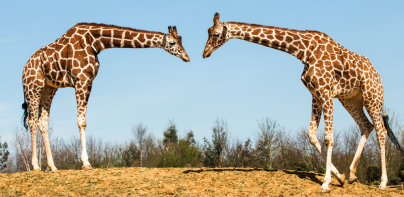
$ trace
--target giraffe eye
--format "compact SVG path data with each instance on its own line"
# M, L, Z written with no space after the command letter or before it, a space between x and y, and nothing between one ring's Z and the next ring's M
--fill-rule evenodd
M175 42L171 42L173 41L169 42L169 43L171 46L175 45Z
M220 33L215 33L214 36L219 36Z

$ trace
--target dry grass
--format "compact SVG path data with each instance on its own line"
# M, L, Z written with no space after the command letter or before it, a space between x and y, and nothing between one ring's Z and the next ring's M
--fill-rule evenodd
M379 190L377 186L370 186L358 183L346 184L342 187L333 178L330 194L319 194L319 190L323 179L323 174L291 171L264 171L260 169L235 169L231 168L219 169L197 168L192 169L176 168L111 168L109 169L96 169L88 171L73 170L50 172L30 172L7 174L0 174L0 190L3 196L167 196L171 195L176 196L404 196L404 191L396 189Z

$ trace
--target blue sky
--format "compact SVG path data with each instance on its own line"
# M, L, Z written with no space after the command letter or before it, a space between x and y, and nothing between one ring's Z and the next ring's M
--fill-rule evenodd
M402 58L404 23L403 1L264 1L203 1L5 1L1 2L0 23L0 69L0 134L2 141L9 141L14 128L21 126L23 95L21 77L22 69L30 56L41 47L49 44L61 36L71 27L80 22L91 22L111 24L145 30L167 32L167 26L176 25L191 62L186 63L160 49L107 49L98 55L101 67L95 80L88 107L87 120L87 134L107 140L122 142L131 138L131 127L140 122L148 126L150 132L160 138L170 119L174 120L181 135L192 128L198 141L205 137L210 138L212 125L217 117L227 119L233 137L243 140L254 137L257 127L257 121L265 117L275 119L291 133L303 127L309 128L311 109L311 95L299 79L304 65L294 57L286 53L240 40L231 40L212 54L211 58L203 59L202 54L208 36L207 29L212 26L213 13L220 12L222 22L232 21L254 23L302 30L306 29L322 31L347 48L369 58L382 77L385 93L385 106L400 115L404 113L403 97L404 69ZM77 124L77 110L73 88L59 89L53 101L50 119L55 130L54 135L64 137L79 136ZM334 119L334 133L338 132L355 122L337 100L335 100Z

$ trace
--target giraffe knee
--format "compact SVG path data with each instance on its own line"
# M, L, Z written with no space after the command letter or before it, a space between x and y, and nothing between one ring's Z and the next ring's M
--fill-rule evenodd
M318 143L317 136L314 136L310 135L310 132L308 135L309 140L312 145L314 145Z
M79 129L80 128L86 128L86 121L82 121L78 122Z
M333 140L328 138L326 138L324 142L326 147L331 146L333 146Z
M28 121L27 121L29 125L37 124L35 123L37 122L33 119L28 119Z
M36 123L35 119L31 118L30 117L27 121L28 124L30 128L30 130L35 129L33 128L37 126L37 121Z
M40 121L37 125L39 129L41 132L42 133L46 130L47 130L48 127L47 124L45 124L41 122Z
M48 129L48 118L45 118L41 117L37 123L37 125L41 132L47 131Z

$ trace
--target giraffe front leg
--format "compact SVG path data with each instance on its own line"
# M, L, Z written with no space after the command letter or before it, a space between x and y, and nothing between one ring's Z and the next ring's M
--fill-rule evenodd
M326 155L322 152L320 143L318 142L317 135L318 125L319 127L322 112L322 108L320 104L318 104L317 100L313 95L312 104L312 114L309 132L308 131L308 135L310 142L316 149L324 160L326 161ZM339 181L341 185L344 185L345 181L345 174L340 174L339 172L331 162L331 174Z
M324 114L325 126L325 145L327 149L326 166L326 173L324 179L324 183L322 184L320 192L323 193L329 193L330 191L329 187L328 186L331 182L331 165L333 141L333 127L332 129L333 123L333 100L330 94L325 94L325 98L322 104Z
M86 115L87 105L91 90L91 82L87 81L80 81L75 84L76 97L78 113L78 125L80 133L81 147L81 160L83 164L82 169L85 170L90 170L92 169L91 165L88 160L88 157L86 149L86 140L85 136L86 122Z
M356 173L357 167L359 163L360 157L367 139L374 128L374 127L368 119L364 113L363 106L363 99L361 94L357 94L357 95L351 98L345 99L339 99L341 103L344 107L350 114L360 128L361 136L360 141L358 146L350 168L350 174L348 182L350 184L357 180Z

